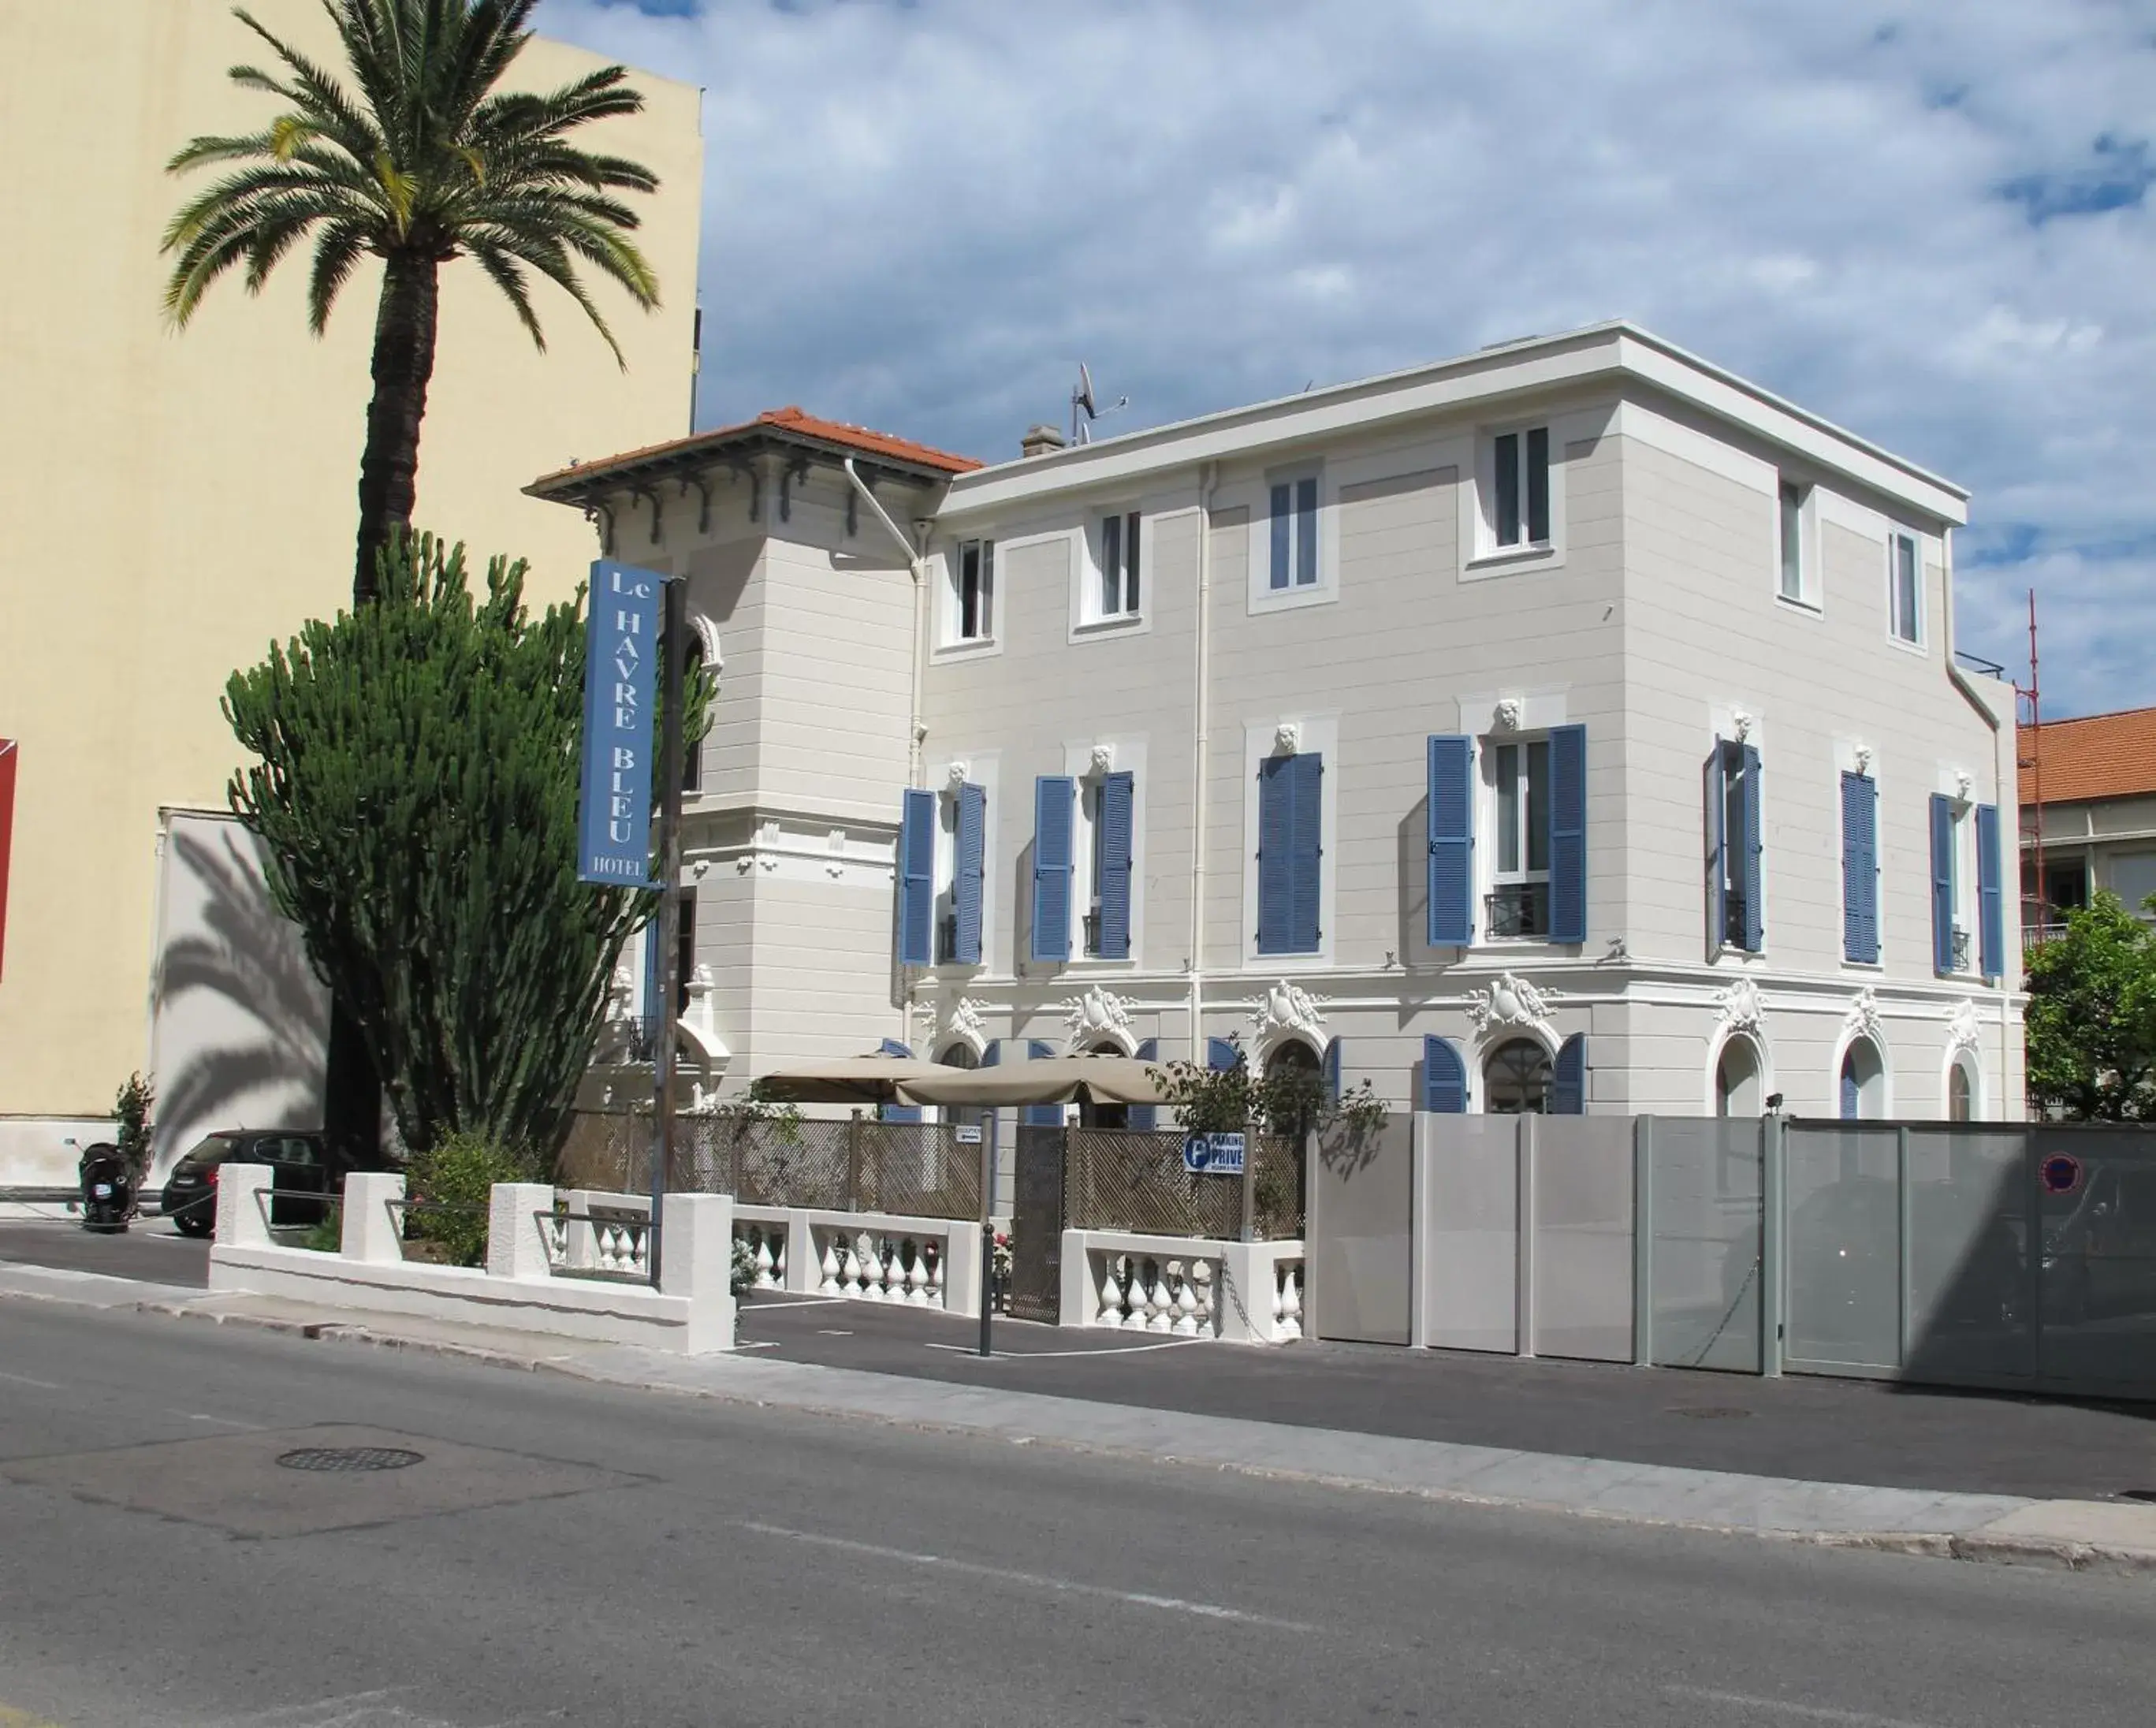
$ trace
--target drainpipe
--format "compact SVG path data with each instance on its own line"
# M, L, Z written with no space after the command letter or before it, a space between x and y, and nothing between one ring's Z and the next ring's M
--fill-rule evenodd
M907 731L909 787L922 784L921 745L924 730L921 715L926 649L927 549L930 525L925 520L917 524L916 536L907 536L857 472L855 459L848 457L842 459L842 469L851 487L906 556L913 583L913 615L910 677L910 711ZM901 1038L911 1049L912 1041L911 1018L916 979L907 979L901 1010Z
M1205 1060L1202 1033L1204 864L1206 851L1209 720L1209 623L1210 576L1209 541L1212 501L1218 479L1218 462L1207 462L1200 469L1194 705L1194 769L1188 1017L1192 1064L1202 1068Z
M2002 906L2010 890L2020 906L2020 869L2018 776L2010 783L2006 777L2006 733L1993 710L1958 664L1955 624L1953 530L1943 529L1943 610L1944 617L1946 662L1949 677L1994 732L1994 794L2000 818L1999 872ZM2010 979L2017 973L2020 961L2002 952L1996 992L2000 1052L1999 1087L2005 1090L2011 1069ZM2015 843L2010 859L2014 874L2010 886L2004 822L2008 813L2014 814ZM2025 1076L2022 1108L2025 1111Z

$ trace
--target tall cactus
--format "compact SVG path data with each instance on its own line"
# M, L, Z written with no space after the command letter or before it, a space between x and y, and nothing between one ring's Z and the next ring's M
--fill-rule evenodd
M228 790L233 809L266 843L268 885L277 907L300 927L311 965L361 1030L406 1145L418 1150L464 1130L552 1159L602 1022L606 994L626 937L655 910L655 894L583 884L575 874L585 639L581 598L530 618L522 604L523 561L491 561L483 600L470 592L463 551L423 535L384 551L379 604L305 625L298 638L228 681L223 711L253 762L236 773ZM693 740L706 729L711 685L692 672L684 731Z

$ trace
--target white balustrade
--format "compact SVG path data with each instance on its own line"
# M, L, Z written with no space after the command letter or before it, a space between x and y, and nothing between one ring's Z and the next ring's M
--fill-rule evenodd
M752 1287L757 1290L780 1290L786 1289L788 1234L783 1226L774 1228L762 1222L736 1222L735 1236L747 1246L753 1268Z
M822 1295L939 1310L946 1307L947 1246L952 1232L969 1232L973 1227L963 1222L914 1229L861 1228L850 1220L810 1223L810 1238L820 1279L815 1289ZM778 1244L772 1279L766 1283L760 1259L758 1288L785 1288L782 1233L774 1231L767 1239Z
M1064 1233L1061 1325L1096 1326L1182 1338L1218 1338L1240 1342L1276 1343L1304 1336L1304 1254L1301 1242L1241 1243L1073 1229Z

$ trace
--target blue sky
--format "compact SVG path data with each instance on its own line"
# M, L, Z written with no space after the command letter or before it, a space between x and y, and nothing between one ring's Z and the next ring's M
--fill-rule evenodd
M1116 431L1447 356L1504 338L1626 315L1959 481L1975 493L1974 520L1958 541L1962 644L2012 667L2025 659L2025 592L2039 593L2047 715L2156 703L2156 7L2138 0L1947 0L1925 7L1827 0L1764 7L1656 0L546 0L542 30L706 89L701 424L788 403L987 457L1009 455L1029 421L1062 422L1076 361L1132 407L1103 428Z

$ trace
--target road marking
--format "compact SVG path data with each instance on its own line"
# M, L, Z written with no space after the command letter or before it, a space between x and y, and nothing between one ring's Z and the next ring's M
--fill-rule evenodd
M779 1347L776 1341L768 1341L737 1343L735 1347L737 1351L743 1351L766 1348L775 1348Z
M1670 1695L1751 1710L1768 1711L1816 1721L1846 1725L1846 1728L1937 1728L1935 1725L1903 1719L1715 1690L1672 1684L1663 1688Z
M64 1389L59 1383L48 1382L26 1376L10 1372L0 1372L0 1379L44 1389L52 1390Z
M259 1424L236 1421L210 1414L187 1412L169 1408L167 1413L179 1415L192 1421L207 1423L251 1431L258 1429Z
M350 1720L354 1713L352 1707L377 1703L413 1689L403 1687L377 1690L326 1698L307 1703L279 1707L253 1714L222 1719L214 1728L272 1728L272 1725L289 1723L297 1725L325 1711L343 1711L341 1717L321 1719L308 1725L306 1728L333 1728L336 1721Z
M0 1703L0 1728L57 1728L57 1725L52 1724L45 1719Z
M830 1329L819 1329L817 1336L844 1337L855 1336L852 1331Z
M1088 1349L1055 1351L995 1352L996 1359L1022 1360L1094 1356L1146 1352L1213 1341L1204 1338L1188 1337L1161 1341L1144 1345L1107 1346ZM979 1354L976 1346L928 1343L923 1347L976 1356Z
M998 1582L1028 1586L1060 1593L1096 1597L1152 1609L1168 1609L1203 1618L1304 1633L1318 1632L1317 1626L1214 1604L1086 1583L929 1554L911 1551L754 1521L743 1521L737 1526L754 1532L872 1558L880 1558L922 1567L942 1569Z

